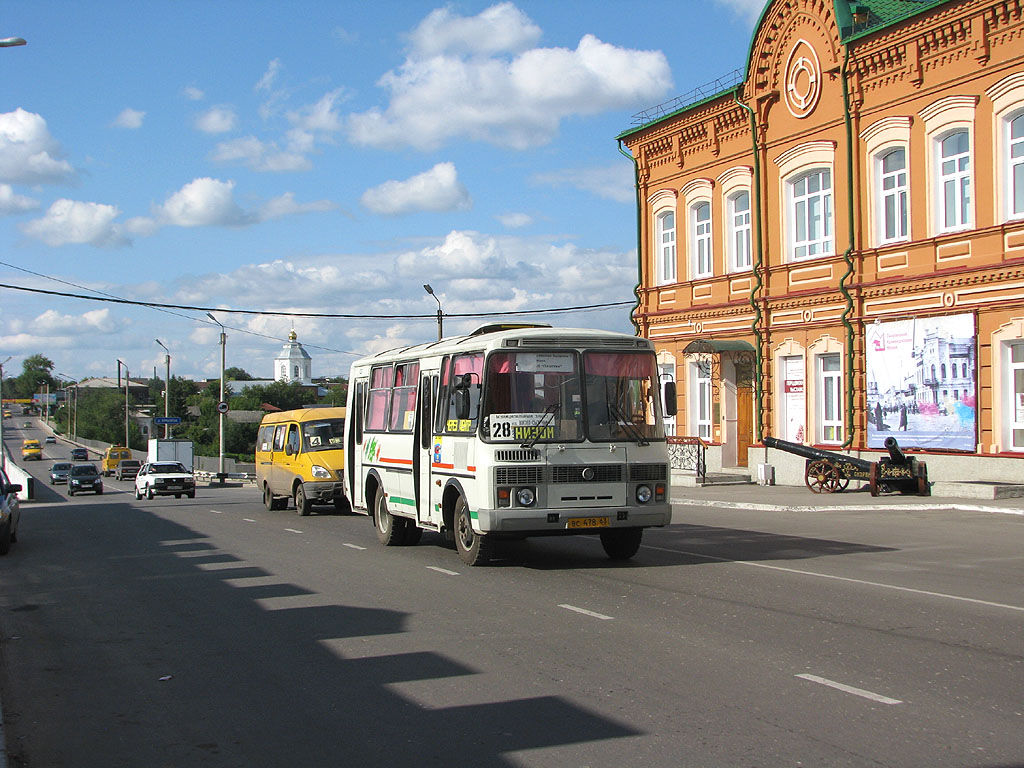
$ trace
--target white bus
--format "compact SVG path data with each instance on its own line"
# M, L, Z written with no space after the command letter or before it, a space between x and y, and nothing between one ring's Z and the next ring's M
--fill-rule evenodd
M639 550L643 528L670 523L669 464L655 354L651 341L624 334L529 325L488 325L468 335L377 354L356 361L351 368L345 429L346 481L353 509L372 515L379 540L386 546L416 544L425 528L453 538L461 559L470 566L487 562L496 538L581 533L598 534L609 558L628 559ZM665 402L675 404L674 383L666 384Z

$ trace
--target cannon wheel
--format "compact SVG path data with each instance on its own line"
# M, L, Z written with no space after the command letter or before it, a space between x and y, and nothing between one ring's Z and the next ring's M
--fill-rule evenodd
M830 461L826 459L812 461L807 467L805 477L805 483L812 492L819 493L831 493L838 490L841 480L838 468Z
M879 491L877 473L878 463L873 461L870 465L869 476L869 488L871 496L875 497L879 495Z

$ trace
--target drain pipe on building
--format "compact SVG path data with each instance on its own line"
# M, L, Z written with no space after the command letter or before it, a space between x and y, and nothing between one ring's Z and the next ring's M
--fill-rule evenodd
M753 150L754 174L754 196L752 203L755 219L754 224L755 244L754 248L755 260L753 266L754 284L750 293L749 302L755 314L751 329L755 339L755 431L759 444L763 439L763 422L762 418L763 398L762 371L762 340L761 329L762 313L757 298L763 284L762 275L763 260L762 239L761 170L757 134L757 127L755 111L739 99L740 86L733 91L734 102L748 112L749 117ZM765 448L765 463L767 464L767 448Z
M854 363L854 332L850 317L854 311L854 301L845 284L855 271L853 255L856 249L855 211L854 200L854 146L849 87L849 75L850 47L848 43L844 48L844 58L840 74L841 78L846 136L847 174L847 203L849 238L849 245L843 256L847 266L847 270L840 280L839 288L846 301L846 306L842 315L842 322L846 330L847 341L846 348L846 367L847 435L840 448L849 449L853 442L854 432L854 386L855 382Z
M635 315L642 304L639 290L642 284L642 266L643 260L641 244L641 219L642 203L640 195L639 172L637 160L633 155L622 148L622 139L617 139L618 151L632 162L634 173L634 184L636 196L636 231L637 253L637 282L633 290L636 301L630 313L630 318L637 336L641 336L641 329Z

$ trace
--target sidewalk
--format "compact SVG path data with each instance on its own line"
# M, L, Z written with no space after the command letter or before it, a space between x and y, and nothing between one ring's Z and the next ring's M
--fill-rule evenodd
M824 512L835 509L890 509L896 507L907 507L921 509L950 509L1024 515L1024 498L978 499L944 496L922 496L893 493L872 497L866 488L830 494L816 494L803 486L761 486L754 484L740 485L709 485L693 487L672 486L671 501L673 505L708 506L774 511L782 510L793 511Z

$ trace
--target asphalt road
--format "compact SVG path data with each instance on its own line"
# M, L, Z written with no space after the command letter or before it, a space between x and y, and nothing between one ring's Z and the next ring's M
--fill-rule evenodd
M898 509L817 514L678 507L672 527L647 533L640 553L627 565L608 562L596 537L540 539L503 545L493 566L468 569L438 536L428 533L416 547L382 548L366 516L265 511L255 488L199 489L196 499L135 501L128 484L108 480L105 495L68 497L41 481L38 501L25 504L19 541L0 563L0 685L11 766L943 766L1024 766L1024 518L975 512ZM66 446L46 446L47 458L67 457ZM22 435L4 428L11 448ZM49 462L29 465L42 476Z

